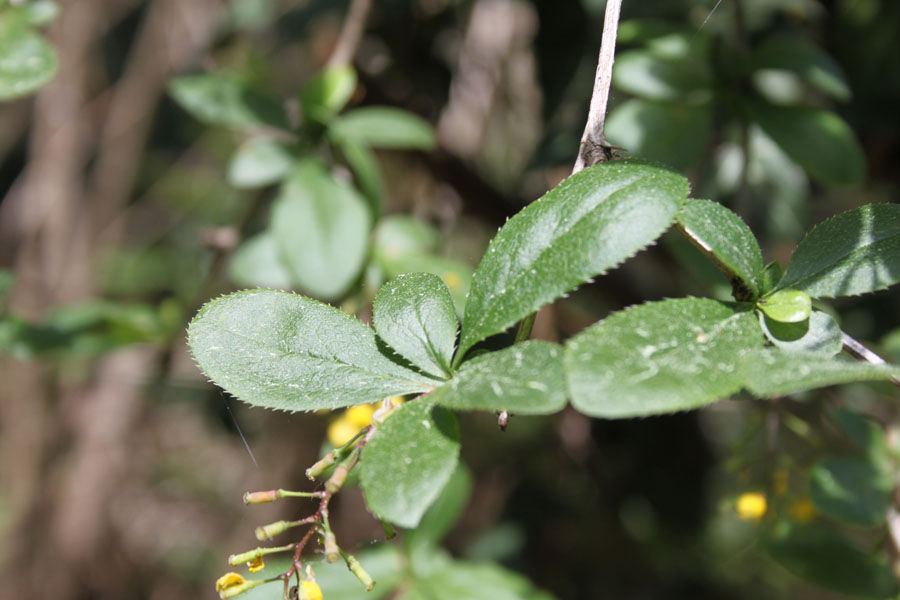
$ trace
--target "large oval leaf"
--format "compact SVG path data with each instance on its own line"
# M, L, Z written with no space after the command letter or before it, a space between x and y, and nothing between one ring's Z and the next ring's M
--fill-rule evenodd
M721 271L725 274L732 286L736 298L740 300L751 300L761 294L763 266L762 254L756 239L749 228L739 216L720 204L707 200L689 199L677 215L679 227L693 244L713 260Z
M369 509L382 518L406 528L416 527L426 510L437 498L455 470L460 447L458 426L454 414L423 399L402 405L383 423L365 447L361 459L361 483Z
M833 112L814 108L794 106L788 107L759 102L748 103L753 117L761 127L784 151L789 157L805 169L811 177L826 184L851 185L861 183L865 175L865 159L861 148L853 132L847 123Z
M629 160L600 164L577 173L511 218L492 241L474 276L466 307L460 345L455 362L459 364L467 350L480 340L503 331L526 316L581 284L617 265L651 243L666 230L688 193L688 182L684 177L670 170L641 161Z
M337 309L303 296L271 290L248 290L219 298L206 304L192 321L188 330L189 346L199 366L211 380L239 399L254 405L292 411L343 407L372 402L397 395L427 391L432 387L423 376L397 365L383 355L377 346L373 331L366 325Z
M827 516L839 521L856 525L875 526L885 522L888 509L891 505L894 482L889 470L881 467L868 459L860 457L831 457L823 460L816 464L810 473L809 496L818 511Z
M743 307L706 299L687 298L645 304L616 313L569 340L566 346L565 364L571 401L576 409L591 416L616 418L675 412L700 407L733 394L742 388L741 356L745 349L763 346L763 336L752 312Z
M288 290L292 288L291 274L284 265L278 252L277 246L271 233L267 231L247 239L235 250L230 259L228 272L231 278L238 286L261 287Z
M23 21L12 15L5 15L0 20L0 101L15 99L35 92L52 79L57 69L57 58L53 47Z
M524 342L502 350L478 356L465 363L451 379L433 392L430 396L435 402L454 409L473 410L509 411L518 414L550 414L562 409L566 402L565 378L563 370L561 349L553 344L537 340Z
M368 240L371 223L370 213L364 201L355 189L334 179L319 162L308 160L299 164L282 186L273 208L271 229L283 259L295 280L304 291L315 297L328 300L340 297L358 277L368 251Z
M794 252L785 274L778 285L778 289L790 288L805 291L810 297L832 297L861 294L883 289L900 281L900 204L876 204L863 206L836 216L818 225L806 235Z
M712 106L707 103L696 106L639 99L632 99L618 105L609 115L605 125L605 134L609 141L626 149L629 155L659 161L682 170L691 168L700 160L706 150L712 125Z
M458 328L458 324L452 297L446 285L438 276L427 273L412 273L398 276L382 286L374 302L373 313L374 325L379 336L410 363L431 375L442 378L448 377Z
M245 143L235 152L230 161L226 177L229 183L236 188L251 188L269 185L277 182L284 178L290 171L294 163L294 158L282 144L270 139L254 139Z

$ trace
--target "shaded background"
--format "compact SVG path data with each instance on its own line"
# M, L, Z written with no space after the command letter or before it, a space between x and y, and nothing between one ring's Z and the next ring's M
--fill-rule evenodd
M226 555L254 546L253 526L295 515L296 506L243 507L243 491L279 487L305 489L303 470L318 457L329 416L276 414L242 406L206 383L186 351L183 328L205 300L237 287L228 277L227 258L239 239L261 228L273 193L236 191L224 181L225 163L241 139L195 122L165 95L166 81L175 74L221 69L239 72L282 98L290 98L327 60L339 34L347 2L258 0L72 0L46 32L62 60L57 77L35 97L3 105L0 114L0 264L16 278L0 309L36 327L27 344L0 328L0 563L3 598L214 598L213 581L224 570ZM544 419L515 418L503 434L490 414L462 418L463 456L474 472L476 496L447 542L454 554L502 561L561 598L827 598L829 594L796 581L753 549L753 525L736 519L731 502L740 491L763 486L787 454L794 486L819 450L765 433L775 414L816 424L826 407L846 403L865 407L891 426L897 419L872 386L850 386L777 403L726 401L702 412L639 420L598 422L569 411ZM390 212L407 212L439 227L443 254L475 265L497 225L570 173L588 106L602 27L603 0L380 0L373 9L355 62L361 79L352 105L385 104L406 108L435 124L441 147L434 153L379 152ZM835 110L851 125L865 154L868 172L860 186L831 186L809 180L793 165L786 185L765 170L734 185L715 179L743 134L721 106L712 109L708 137L640 122L660 142L644 153L686 169L698 194L710 195L738 210L761 239L765 257L785 262L805 229L829 215L869 202L897 202L900 182L900 5L889 0L781 1L714 2L626 0L622 20L652 16L709 38L714 50L694 61L715 60L718 48L754 44L773 32L790 31L826 51L844 71L852 95L840 101L818 96L811 101ZM562 340L624 305L672 296L728 293L724 280L706 270L678 240L669 237L623 267L541 312L535 335ZM889 353L887 333L900 327L897 291L836 302L844 329ZM337 497L332 519L344 545L365 544L383 535L355 491ZM716 65L715 85L741 96L746 82L728 80L729 66ZM633 97L618 87L612 94L612 109ZM239 424L257 464L246 450L235 426Z

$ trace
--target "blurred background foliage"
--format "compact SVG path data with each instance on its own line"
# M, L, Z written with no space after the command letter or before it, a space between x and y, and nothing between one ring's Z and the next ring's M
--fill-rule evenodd
M570 173L589 102L602 24L604 0L381 0L374 3L350 67L322 71L338 44L349 3L331 0L84 0L55 3L39 0L0 7L0 183L0 519L3 596L71 599L211 597L226 555L252 546L255 524L297 515L290 505L243 508L244 490L306 486L303 470L317 459L331 415L269 413L240 406L206 383L186 352L183 328L203 301L235 288L256 285L298 289L368 319L377 285L398 273L425 270L443 277L461 305L473 267L499 224ZM444 544L453 557L503 564L558 598L773 598L888 597L894 584L859 574L885 572L875 555L896 559L891 476L851 515L827 487L873 464L897 464L898 413L878 386L854 385L768 402L726 401L702 411L643 420L597 421L567 410L551 418L514 417L503 434L490 414L463 416L463 456L471 472L452 486L461 515ZM886 0L647 0L624 3L607 136L624 153L669 163L691 176L695 196L719 200L739 212L760 239L766 259L785 263L803 230L838 211L900 198L900 4ZM681 238L668 234L659 246L539 313L535 336L563 340L610 312L637 302L696 293L728 298L728 283ZM895 291L835 302L828 308L851 334L900 361L900 298ZM516 576L489 566L447 566L447 555L432 552L415 567L455 581L484 581L479 597L539 598ZM333 504L332 522L344 544L366 547L384 536L357 493L347 490ZM393 548L363 550L385 589L401 558ZM762 540L759 521L781 515L802 535ZM325 572L326 598L364 598L361 588L347 587ZM424 544L431 548L450 527L438 523ZM299 169L312 184L291 187Z

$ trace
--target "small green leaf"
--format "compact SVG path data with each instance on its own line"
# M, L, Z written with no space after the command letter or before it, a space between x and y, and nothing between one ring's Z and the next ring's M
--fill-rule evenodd
M425 273L411 273L396 277L383 285L374 301L373 318L376 331L383 340L412 364L426 373L441 378L449 377L458 324L452 298L444 282L436 275Z
M17 3L2 10L10 12L15 18L19 18L23 20L33 27L44 27L56 19L60 12L59 5L55 2L51 0L31 0L25 3Z
M272 210L271 230L283 260L293 278L303 290L318 298L328 300L338 298L347 291L359 275L367 254L371 217L364 201L353 187L336 181L320 163L308 159L299 164L284 182Z
M340 146L346 160L353 172L358 186L368 201L374 218L376 219L383 213L383 183L380 168L373 152L364 146L348 141L343 141Z
M232 254L229 265L229 275L234 282L241 286L252 287L262 287L286 290L292 289L291 274L281 260L276 243L270 232L267 231L247 239Z
M35 92L51 80L57 71L58 65L56 53L52 46L21 19L14 15L1 15L0 20L0 101L12 100Z
M900 377L900 367L893 365L876 365L852 360L841 357L828 358L812 353L790 353L774 348L748 350L744 357L745 388L758 397L776 397L821 387L851 382L887 380L891 377Z
M455 415L426 399L420 399L400 406L378 429L363 451L361 459L361 482L367 505L377 516L405 528L415 528L426 510L440 494L456 468L459 451L459 433Z
M833 318L823 311L812 311L809 318L803 321L788 323L773 320L760 311L759 316L760 324L765 335L771 342L786 352L810 352L829 356L833 356L840 352L843 346L842 335L840 328Z
M810 474L809 489L809 496L818 511L824 515L838 521L854 525L875 526L884 523L888 509L891 505L893 488L893 479L887 470L864 458L854 457L833 457L821 461L814 466Z
M282 144L268 139L253 139L243 144L233 155L228 167L227 178L230 185L237 188L250 188L266 186L282 180L290 171L295 162L294 158Z
M764 295L775 289L783 277L784 273L780 264L776 261L772 261L766 265L762 272L760 284L761 285L760 294Z
M884 557L875 552L866 552L851 544L836 532L819 525L806 525L781 523L764 539L763 546L769 555L794 575L830 589L849 595L867 598L884 599L894 598L900 591L896 578Z
M448 287L458 315L462 316L472 279L472 267L460 261L430 254L407 254L388 260L380 261L389 278L405 273L425 272L433 274L441 278Z
M393 149L417 149L428 150L435 147L436 139L433 129L426 121L407 111L389 107L363 107L346 113L335 119L330 126L330 134L337 140L347 140L363 146Z
M811 298L804 292L792 289L781 289L757 301L757 307L771 319L784 323L796 323L808 320L812 309Z
M211 380L236 397L253 405L291 411L337 408L373 402L397 395L428 391L431 387L426 378L391 361L382 354L376 343L374 332L367 326L337 309L303 296L271 290L250 290L231 294L207 303L192 321L188 331L188 343L199 366Z
M454 361L458 363L475 343L505 330L518 321L567 292L614 267L654 241L668 228L688 192L688 183L684 176L636 159L599 164L575 174L510 219L493 239L474 276L466 307L459 351Z
M491 563L472 563L455 561L423 577L418 578L402 599L407 600L554 600L551 595L535 587L525 578L518 574Z
M209 73L205 74L179 77L171 80L168 85L169 94L180 106L201 122L212 125L218 125L240 129L252 129L266 126L281 129L289 129L286 113L278 101L252 88L245 82L235 76L223 73Z
M710 103L697 106L639 99L632 99L618 105L609 115L606 122L604 132L609 141L626 149L628 155L662 162L680 170L686 170L696 165L706 151L712 124L712 112Z
M805 169L811 177L825 184L842 185L853 185L861 183L865 176L865 159L861 148L852 130L846 122L833 112L814 108L778 106L761 102L747 103L753 117L761 127L784 151L789 157Z
M707 299L688 298L643 304L614 314L569 340L566 346L565 363L571 401L576 410L591 416L610 418L632 417L694 409L731 395L742 388L741 357L746 348L762 347L763 337L755 318L745 305L733 305Z
M853 441L863 455L873 462L879 464L885 464L890 460L887 442L882 426L865 415L845 407L840 407L831 413L831 419L846 436Z
M886 288L900 281L900 204L875 204L863 206L836 216L820 224L809 232L794 251L784 277L778 285L779 289L792 288L804 291L812 297L832 297L862 294Z
M311 79L303 89L300 98L302 112L305 118L314 122L327 123L344 108L351 97L357 85L357 75L351 66L336 66L334 67L327 67Z
M411 553L418 552L436 547L443 538L458 520L470 498L473 483L470 471L463 463L459 463L440 495L425 513L416 529L410 531L405 534L405 542Z
M483 354L465 362L450 380L436 389L430 396L433 401L456 410L473 410L508 411L517 414L550 414L561 410L566 404L566 385L562 362L562 349L552 343L539 341L527 341L499 351Z
M14 273L10 270L4 269L0 269L0 298L11 288L15 281L15 277Z
M763 266L761 251L756 239L748 227L738 215L720 204L706 200L690 199L683 205L676 218L680 227L691 241L715 263L728 279L737 300L751 300L760 295Z
M836 62L818 46L798 36L775 35L752 48L751 64L753 69L777 70L790 72L800 76L821 91L839 100L845 101L850 99L851 93L842 70Z

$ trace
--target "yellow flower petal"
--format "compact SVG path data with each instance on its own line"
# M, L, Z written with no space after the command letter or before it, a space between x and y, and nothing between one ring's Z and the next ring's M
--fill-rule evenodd
M347 409L343 417L358 428L357 431L371 423L373 413L375 409L371 404L364 404L362 405L354 406Z
M216 581L216 590L220 592L232 587L241 585L246 582L243 576L234 572L230 572L225 574Z
M462 283L462 279L459 274L453 271L448 271L443 274L443 280L450 290L457 290L461 287Z
M265 567L264 561L262 556L259 556L252 561L246 564L250 572L257 572L261 570Z
M736 502L736 511L739 518L745 520L751 520L758 521L764 516L767 510L767 500L765 494L758 492L749 492L740 495Z
M299 596L300 600L323 600L323 595L319 586L315 581L308 580L304 580L301 584Z
M340 417L329 424L327 432L327 437L330 443L336 447L341 447L347 443L359 432L360 428L344 417Z

